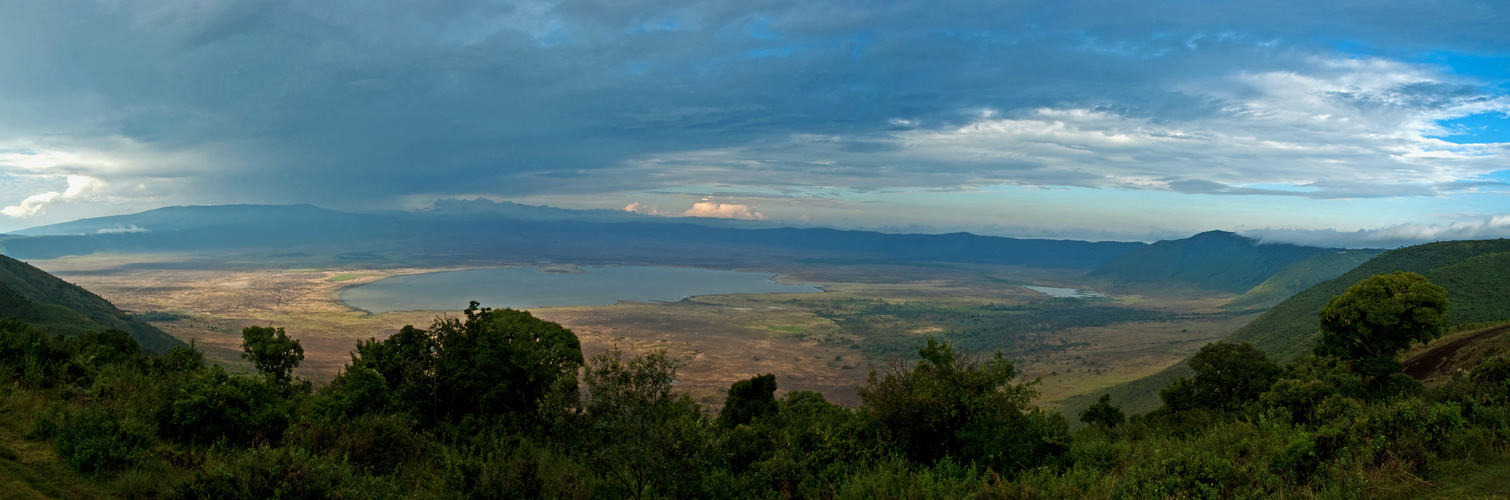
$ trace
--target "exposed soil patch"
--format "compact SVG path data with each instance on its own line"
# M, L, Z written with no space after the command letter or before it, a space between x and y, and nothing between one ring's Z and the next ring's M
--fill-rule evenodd
M1416 379L1429 383L1449 379L1458 368L1474 364L1485 355L1484 345L1488 339L1510 332L1510 324L1489 328L1454 339L1412 357L1404 362L1404 372Z

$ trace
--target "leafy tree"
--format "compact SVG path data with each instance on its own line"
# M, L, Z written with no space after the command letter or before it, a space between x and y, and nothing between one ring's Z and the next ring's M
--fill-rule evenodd
M217 364L213 368L199 371L191 378L178 386L170 402L159 414L160 430L164 435L186 443L205 445L221 442L239 446L276 442L280 439L291 418L282 389L273 386L270 381L251 377L232 376Z
M740 491L758 485L797 498L822 498L832 496L833 485L841 483L853 473L856 465L890 457L876 434L879 429L857 416L857 412L828 402L820 393L799 390L788 392L778 402L779 409L750 424L732 429L722 443L730 470L753 483Z
M1414 342L1427 342L1441 336L1447 329L1448 294L1445 289L1432 283L1421 275L1409 272L1376 274L1348 288L1345 293L1332 299L1320 312L1321 339L1315 353L1355 360L1353 369L1365 375L1382 376L1400 370L1393 357Z
M459 417L468 414L487 416L509 413L522 414L533 412L540 401L559 379L574 376L583 361L579 340L574 333L558 324L538 319L524 310L479 308L474 300L464 312L466 320L461 321L454 317L437 320L431 329L439 348L434 366L441 414Z
M488 420L508 415L530 415L551 391L575 392L575 375L583 360L579 341L573 332L555 323L541 320L522 310L480 308L474 300L464 312L464 320L453 317L437 318L428 331L408 326L384 341L369 340L358 344L351 367L332 384L365 388L359 407L370 408L370 402L387 400L374 394L381 391L369 380L359 382L345 380L355 376L380 375L395 405L431 423L456 422L468 416Z
M350 366L320 391L320 409L331 417L350 417L370 413L380 413L389 409L391 401L391 393L383 376L368 366Z
M965 462L979 461L1004 471L1031 465L1055 453L1065 430L1064 418L1046 415L1028 405L1037 392L1031 387L1037 382L1013 383L1019 375L1014 365L999 352L984 360L956 354L952 345L931 338L917 351L922 359L914 367L898 360L883 377L873 371L860 392L864 406L905 454L912 461L931 464L947 457L955 457Z
M679 497L699 496L694 489L708 461L709 446L713 441L712 429L690 396L673 394L676 366L663 350L624 360L621 351L615 348L590 360L584 369L584 381L588 394L585 407L587 417L585 450L590 460L630 498L661 495Z
M147 364L150 358L146 352L142 350L139 343L126 332L121 330L112 329L101 332L87 332L78 337L81 353L92 359L93 364L100 365L115 363Z
M90 408L73 416L58 429L57 444L59 456L73 468L81 472L113 472L129 468L151 453L146 449L151 437L151 431L144 426L125 419L116 413L100 408Z
M283 328L263 327L252 326L243 329L242 358L250 360L259 371L273 380L286 383L292 380L291 372L304 358L304 351L299 341L288 337Z
M777 411L778 407L774 394L777 385L773 374L766 374L735 382L730 388L718 420L721 426L731 428L749 423L762 416Z
M1080 414L1080 420L1085 423L1090 424L1099 424L1109 428L1113 428L1121 424L1125 421L1125 416L1120 408L1111 404L1109 394L1104 394L1099 399L1097 403L1089 407Z
M437 414L435 365L439 349L438 341L426 330L407 325L383 341L372 339L358 342L352 357L352 363L321 392L339 413L358 409L345 404L342 392L360 387L376 389L374 385L366 381L354 381L349 379L376 372L383 379L389 402L398 405L398 410L434 421Z
M1280 373L1280 368L1271 361L1265 353L1248 343L1215 342L1205 346L1186 363L1195 373L1194 377L1176 379L1159 394L1169 410L1179 411L1201 408L1216 410L1232 410L1257 399L1259 395L1268 390Z
M1260 395L1260 400L1265 406L1287 409L1293 421L1300 423L1309 423L1317 419L1317 411L1327 399L1336 396L1358 398L1364 396L1364 384L1361 376L1354 372L1347 370L1344 362L1338 358L1330 356L1305 355L1284 366L1283 372L1269 390Z
M196 349L194 340L192 338L188 346L175 346L162 356L153 360L157 367L165 373L192 372L205 368L203 353Z

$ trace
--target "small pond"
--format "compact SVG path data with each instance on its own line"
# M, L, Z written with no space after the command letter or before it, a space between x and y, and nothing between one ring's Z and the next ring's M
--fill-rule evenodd
M581 272L566 272L530 267L499 268L438 272L390 277L366 284L351 287L340 293L340 299L348 306L375 314L402 310L462 310L474 299L486 307L516 309L614 304L618 301L675 301L699 295L794 293L814 293L823 291L814 286L775 283L774 274L682 268L625 266L621 267L581 268Z

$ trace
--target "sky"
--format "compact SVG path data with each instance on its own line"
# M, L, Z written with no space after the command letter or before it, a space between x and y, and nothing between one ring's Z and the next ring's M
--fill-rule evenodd
M1273 241L1353 246L1391 246L1437 240L1510 236L1510 23L1510 3L1492 1L1266 0L910 2L589 0L556 2L434 1L13 0L0 3L0 231L183 204L304 203L349 211L420 210L441 198L478 198L571 208L613 208L654 215L761 219L777 224L923 232L965 231L1004 236L1153 241L1221 228Z

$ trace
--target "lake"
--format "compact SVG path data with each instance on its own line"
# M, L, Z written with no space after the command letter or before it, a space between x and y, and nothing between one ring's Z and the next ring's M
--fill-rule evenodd
M1031 286L1024 286L1028 289L1057 298L1080 298L1084 299L1103 298L1107 298L1105 295L1095 291L1053 287Z
M396 276L348 288L340 294L340 300L351 307L375 314L393 311L418 310L461 311L474 299L485 307L526 309L532 308L612 304L618 301L675 301L699 295L793 293L815 293L823 291L815 286L775 283L774 274L682 268L625 266L621 267L583 268L581 273L548 272L532 267L496 268L441 272Z

